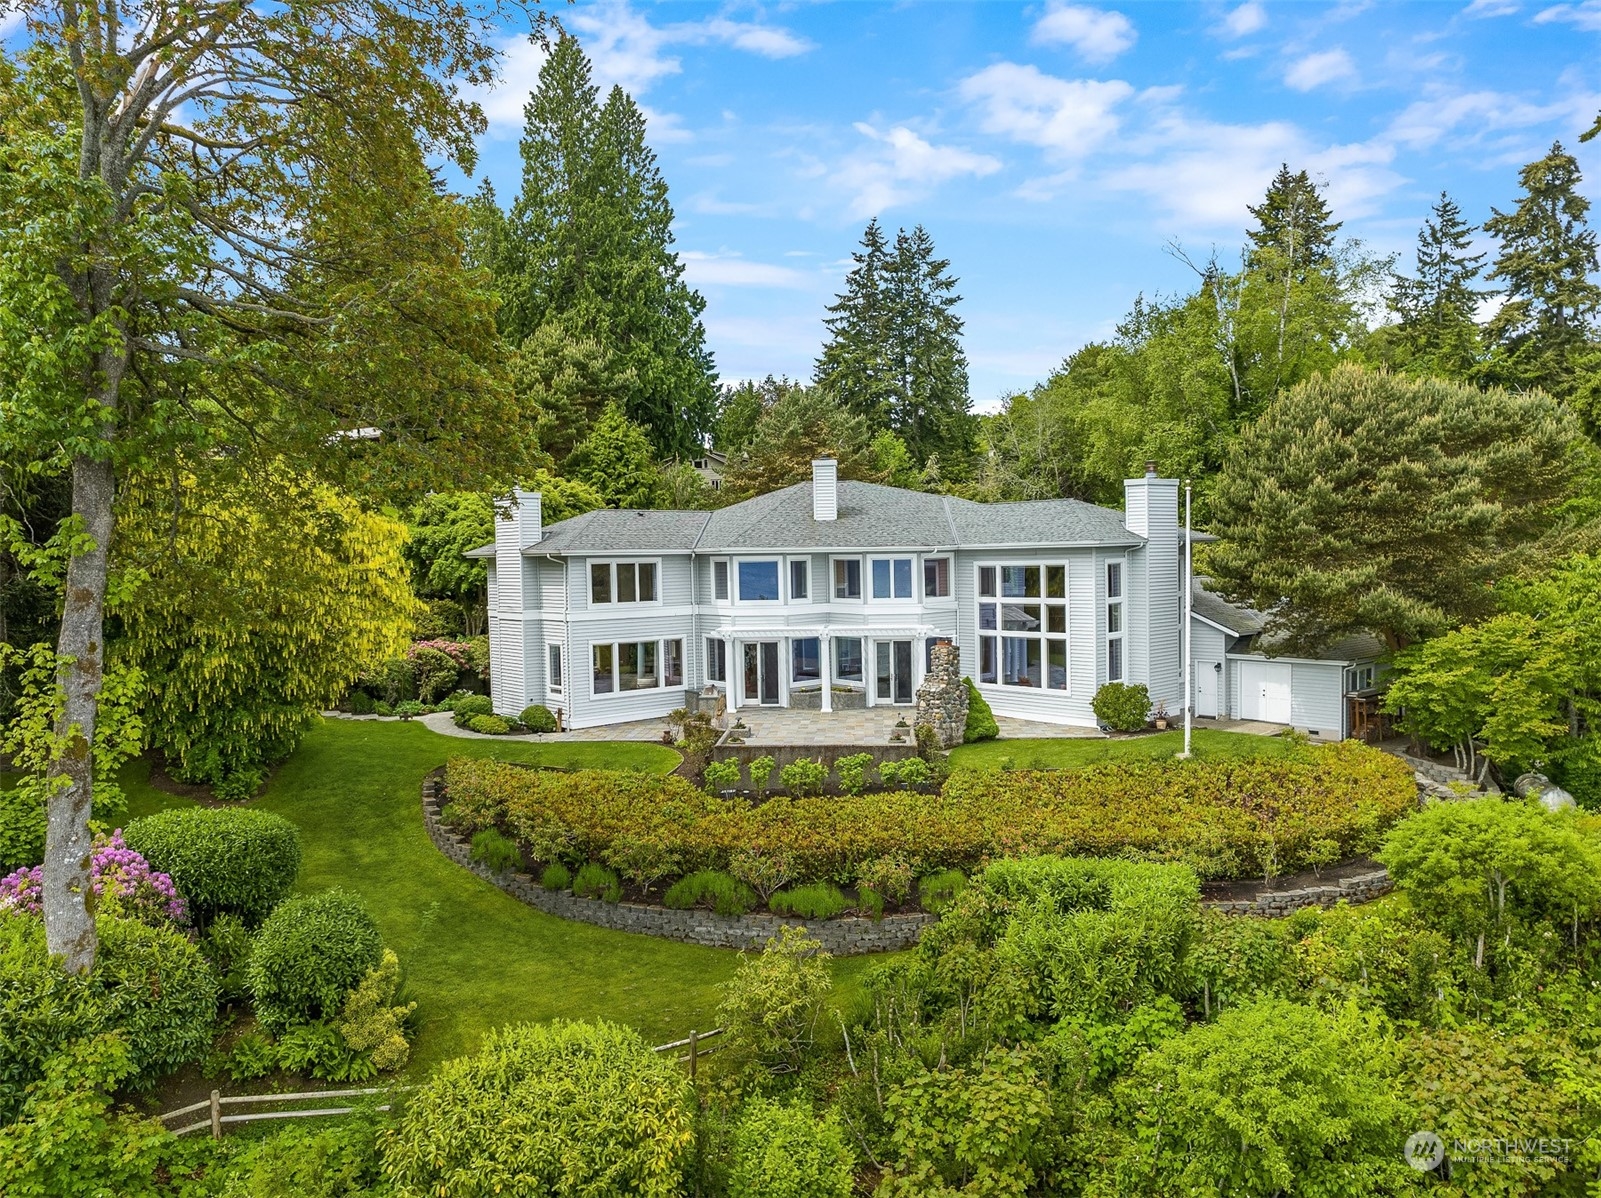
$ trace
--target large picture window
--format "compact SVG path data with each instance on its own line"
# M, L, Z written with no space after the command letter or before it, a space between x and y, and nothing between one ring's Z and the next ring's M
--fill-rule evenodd
M590 564L590 598L592 604L631 603L655 602L657 598L657 563L653 562L595 562Z
M1065 563L1021 563L977 566L979 650L979 681L995 685L1067 691L1069 682L1068 653L1067 567Z
M763 561L740 561L737 568L738 586L738 597L741 602L775 602L780 599L779 586L779 563L773 560Z
M680 639L592 644L593 693L597 695L644 690L655 690L683 684L683 643Z

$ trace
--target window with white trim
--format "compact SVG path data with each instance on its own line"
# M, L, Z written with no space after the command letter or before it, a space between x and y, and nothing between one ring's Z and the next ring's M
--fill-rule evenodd
M858 637L835 637L833 641L835 658L834 678L842 682L854 682L862 685L864 681L863 639Z
M1106 563L1106 675L1109 682L1123 681L1125 672L1124 563L1120 561Z
M725 559L717 559L712 562L713 578L713 595L715 600L727 601L730 595L729 580L729 562Z
M681 639L592 643L592 665L593 693L597 695L645 690L655 690L683 684L683 643Z
M801 683L820 681L821 676L821 640L815 637L795 638L792 642L792 682Z
M925 598L944 598L950 596L950 559L942 557L924 559L923 565Z
M727 678L727 643L719 638L707 638L706 645L707 679L711 681L724 682Z
M563 689L562 658L561 645L551 644L548 648L548 689L555 694L559 694Z
M777 560L742 560L737 563L738 596L739 602L776 602L780 600L779 577L779 564Z
M874 600L893 599L910 599L914 597L912 585L913 571L913 558L873 558L870 562L872 589L871 593Z
M591 562L590 567L590 602L594 605L618 603L653 603L657 601L657 561L618 561L614 562Z
M789 597L791 601L807 599L809 594L809 560L804 558L797 558L789 560Z
M979 632L979 681L994 685L1067 691L1069 682L1068 657L1067 564L1043 562L1037 563L978 565L977 625Z
M860 599L862 595L861 560L854 558L838 558L833 560L834 586L834 598L839 599Z

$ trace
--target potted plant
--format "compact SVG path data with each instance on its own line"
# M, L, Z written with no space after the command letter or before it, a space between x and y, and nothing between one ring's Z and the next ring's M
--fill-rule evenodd
M1159 731L1165 731L1169 726L1169 716L1164 701L1158 700L1153 713L1153 721L1155 728Z

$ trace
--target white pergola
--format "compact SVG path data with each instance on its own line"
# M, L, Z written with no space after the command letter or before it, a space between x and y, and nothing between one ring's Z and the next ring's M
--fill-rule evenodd
M723 625L708 634L728 645L725 683L728 712L738 711L743 670L741 648L747 642L780 642L779 706L788 707L792 669L792 643L796 640L817 638L820 643L819 661L821 690L821 712L832 712L833 640L837 638L860 639L863 643L863 685L867 707L876 706L875 645L889 641L912 641L912 689L914 694L921 684L924 671L924 656L917 647L928 638L947 634L929 625L883 626L810 626L788 625L767 628Z

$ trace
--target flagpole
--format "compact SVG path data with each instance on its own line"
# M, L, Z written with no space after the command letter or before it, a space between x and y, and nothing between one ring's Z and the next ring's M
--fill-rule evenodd
M1191 639L1192 633L1193 577L1193 534L1191 522L1191 480L1185 480L1185 567L1183 573L1183 621L1182 640L1184 656L1183 668L1184 686L1184 743L1182 757L1188 758L1191 753L1193 710L1192 672L1193 668Z

